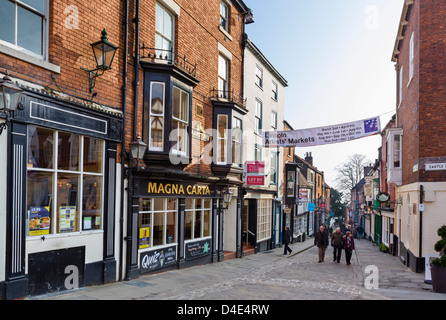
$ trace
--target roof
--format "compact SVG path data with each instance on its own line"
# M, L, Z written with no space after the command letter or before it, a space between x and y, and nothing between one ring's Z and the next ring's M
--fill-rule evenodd
M395 42L394 49L392 55L392 59L390 59L394 62L398 62L398 56L399 58L401 44L405 37L405 32L408 21L410 14L411 9L414 2L414 0L404 0L404 3L402 12L399 25L397 36Z
M282 85L286 87L288 86L288 82L287 81L274 67L267 59L257 47L250 39L246 38L245 44L247 48L251 50L260 60L266 67L276 78Z

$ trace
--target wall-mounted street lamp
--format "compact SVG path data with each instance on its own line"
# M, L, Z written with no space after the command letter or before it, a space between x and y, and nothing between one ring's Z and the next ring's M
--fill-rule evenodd
M137 166L138 169L139 167L139 161L143 159L145 152L147 148L147 144L146 144L140 139L142 138L138 136L136 141L131 142L130 145L130 149L131 155L133 160L136 160Z
M23 105L19 102L22 94L22 89L13 83L11 78L6 74L0 82L0 110L4 113L6 117L6 121L0 124L0 136L3 131L9 124L9 117L18 109L23 109Z
M232 201L233 194L228 187L223 193L223 201L225 205L224 210L227 210L230 202Z
M89 86L91 94L95 85L96 78L102 75L105 71L110 69L116 52L118 47L110 43L107 38L107 33L104 27L102 33L101 40L92 44L91 44L97 66L96 69L92 70L81 68L83 70L89 72L89 79L90 83Z

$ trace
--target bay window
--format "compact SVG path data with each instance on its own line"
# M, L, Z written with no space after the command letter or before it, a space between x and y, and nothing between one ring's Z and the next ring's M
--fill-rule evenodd
M233 116L232 121L232 131L231 129L232 135L232 164L234 165L241 166L242 160L242 155L241 151L242 145L242 121L238 118Z
M102 229L103 192L105 142L101 140L84 136L32 126L28 126L27 199L27 236L36 236L67 233Z
M228 116L223 114L219 114L217 118L217 164L226 164L228 159L227 156L227 142L228 120Z
M186 92L174 86L173 95L173 109L172 132L173 138L170 140L173 141L173 145L172 150L177 153L185 155L187 154L188 142L188 133L189 101L189 94Z
M149 150L154 151L163 151L164 135L164 118L165 96L165 83L152 82L150 86L150 104L149 111L150 109L149 140L150 138L149 146Z
M402 184L402 144L403 130L399 128L389 128L386 135L387 141L387 182L398 186Z

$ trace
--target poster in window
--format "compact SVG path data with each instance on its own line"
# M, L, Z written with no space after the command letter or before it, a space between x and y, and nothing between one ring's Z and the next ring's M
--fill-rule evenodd
M50 216L49 207L31 207L29 211L29 236L35 236L49 234L50 228Z
M150 243L150 228L148 227L144 228L140 228L139 235L139 249L141 249L148 248Z
M71 232L75 231L76 225L76 206L61 206L59 209L59 232Z

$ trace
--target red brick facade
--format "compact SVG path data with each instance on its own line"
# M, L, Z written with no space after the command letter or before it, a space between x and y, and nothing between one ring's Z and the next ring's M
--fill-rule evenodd
M446 145L444 137L446 133L446 88L444 84L446 80L446 66L444 59L446 30L437 26L444 25L446 4L431 0L423 1L416 0L409 7L406 17L408 23L402 30L403 39L399 43L396 68L398 80L400 68L403 68L402 93L402 102L397 98L397 127L403 129L402 161L403 165L403 185L419 181L427 182L440 181L446 181L446 171L426 172L423 164L433 162L446 162ZM410 40L413 33L414 37L414 71L413 78L409 83L409 64ZM397 97L400 84L397 80ZM413 170L417 164L419 170Z

